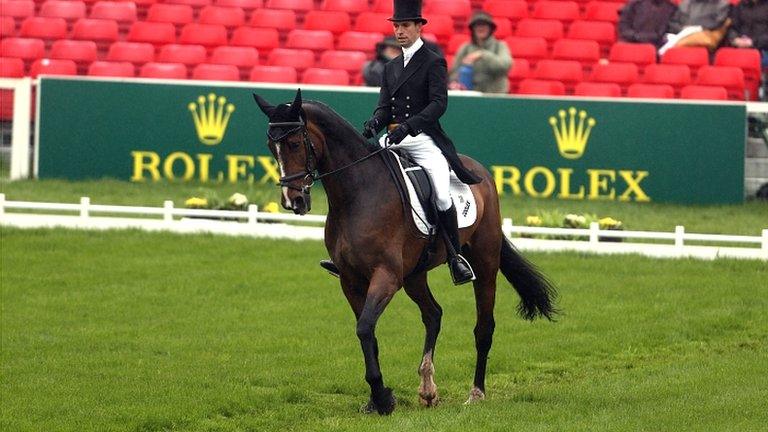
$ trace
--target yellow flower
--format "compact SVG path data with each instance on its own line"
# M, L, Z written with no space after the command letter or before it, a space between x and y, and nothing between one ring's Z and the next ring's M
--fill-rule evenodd
M231 205L235 207L240 207L240 208L244 207L248 204L248 200L246 196L240 193L234 193L233 195L229 197L228 202Z
M188 208L205 208L208 206L208 202L205 198L194 197L187 199L185 202L185 206Z
M610 217L606 217L598 220L598 222L601 229L615 229L621 227L622 223L622 222L614 219Z
M526 225L529 226L541 226L542 224L542 219L538 216L527 216L526 221Z
M264 206L263 211L269 213L279 213L279 206L277 202L269 202Z

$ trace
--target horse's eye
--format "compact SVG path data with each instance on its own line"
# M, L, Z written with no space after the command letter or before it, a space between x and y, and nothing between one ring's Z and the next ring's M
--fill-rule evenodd
M300 143L296 142L288 142L288 146L290 151L295 151L299 149L299 147Z

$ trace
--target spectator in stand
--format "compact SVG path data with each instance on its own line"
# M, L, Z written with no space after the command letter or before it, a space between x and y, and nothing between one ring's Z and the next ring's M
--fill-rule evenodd
M469 27L471 34L471 40L460 47L455 57L453 66L450 73L450 89L461 89L492 93L508 93L509 86L507 75L512 65L513 61L508 48L506 44L496 39L493 34L496 29L496 25L490 15L482 11L478 11L472 17L469 23Z
M621 39L627 42L640 43L650 43L660 47L664 42L664 38L668 28L669 22L678 8L668 0L631 0L620 10L620 18L618 26L619 34Z
M721 43L731 22L729 18L730 5L728 0L683 0L671 20L669 30L674 34L668 35L667 42L659 51L661 55L668 49L674 46L703 46L713 50Z
M731 13L731 19L732 23L728 33L728 40L731 46L741 48L752 48L761 50L762 56L763 66L768 68L768 0L742 0L739 4L732 8Z
M375 59L366 63L363 68L362 73L364 81L367 86L371 86L380 87L385 64L402 54L402 51L394 36L388 36L376 45L376 55Z

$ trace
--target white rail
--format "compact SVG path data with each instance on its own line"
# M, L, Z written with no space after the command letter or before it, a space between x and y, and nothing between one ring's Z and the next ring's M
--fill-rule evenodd
M259 212L257 205L251 205L244 211L175 208L172 201L165 201L163 207L124 206L91 204L89 197L82 197L79 203L58 203L6 201L4 194L0 194L0 224L25 228L58 227L85 229L121 229L130 228L188 233L206 232L223 234L295 239L323 239L323 226L327 217L319 215L300 216L291 214ZM768 229L763 229L760 236L686 233L683 226L677 226L674 232L627 231L601 230L596 222L587 229L551 228L514 226L511 219L503 219L502 230L520 249L544 251L572 251L603 254L632 253L664 258L685 257L712 259L723 257L768 260ZM520 237L520 235L540 235L578 238L574 240L557 240ZM633 243L623 241L629 239L655 240L663 243ZM690 241L723 244L715 246L690 245ZM76 213L76 215L51 214L50 212ZM36 213L21 213L16 210L32 210ZM114 215L128 215L132 217L114 217ZM622 241L603 241L605 239L618 239ZM583 236L588 240L579 240Z

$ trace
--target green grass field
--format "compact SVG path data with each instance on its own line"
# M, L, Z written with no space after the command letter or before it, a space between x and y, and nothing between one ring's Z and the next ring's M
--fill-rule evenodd
M768 201L749 201L743 204L727 205L690 206L655 203L622 203L603 201L569 201L547 200L505 195L501 199L502 216L511 218L518 224L523 224L527 216L538 212L587 213L603 217L609 216L622 221L626 229L671 232L678 225L684 225L688 232L723 234L735 234L759 236L762 229L768 228ZM139 205L162 206L164 200L172 200L176 206L183 207L185 199L195 196L209 196L224 200L235 192L244 193L252 202L262 205L279 199L279 188L270 185L173 183L163 182L148 184L109 180L77 181L49 180L29 180L10 182L0 182L0 190L8 200L63 202L77 203L82 196L89 196L93 204ZM327 204L322 187L314 187L312 214L326 214Z
M768 354L768 264L756 261L653 260L634 256L601 257L570 254L534 254L529 257L560 286L560 322L523 322L514 314L518 296L500 279L496 316L497 330L490 358L486 401L474 406L462 405L470 388L474 358L473 338L474 306L470 288L451 286L445 268L434 273L430 283L445 312L436 358L436 379L443 403L430 411L418 406L416 392L423 330L417 308L400 292L379 322L378 332L384 381L394 388L400 404L391 417L368 416L355 412L368 398L353 316L335 280L323 273L315 263L326 254L320 242L273 241L205 235L189 236L132 231L94 232L60 230L20 230L3 228L0 255L1 313L0 428L4 431L502 431L761 431L768 424L766 359ZM21 199L44 198L45 190L22 194L23 182L7 192Z

